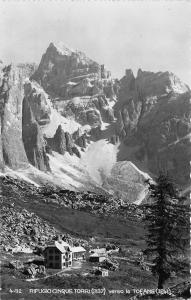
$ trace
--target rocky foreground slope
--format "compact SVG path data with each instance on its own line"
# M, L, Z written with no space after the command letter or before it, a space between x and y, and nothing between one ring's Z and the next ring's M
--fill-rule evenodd
M83 244L87 242L77 237L71 236L72 230L71 228L63 230L62 225L52 219L50 214L48 214L48 220L46 220L46 213L44 216L43 211L49 210L56 211L65 208L90 213L97 216L118 216L122 218L136 219L140 218L142 214L142 210L135 205L129 205L117 198L112 197L108 194L103 195L101 194L89 192L76 192L57 188L47 185L39 188L30 183L7 176L0 177L0 197L1 221L0 246L6 251L13 251L17 252L21 251L29 253L37 249L43 248L46 244L54 239L60 234L65 233L67 239L68 239L74 244ZM38 205L44 209L39 212Z

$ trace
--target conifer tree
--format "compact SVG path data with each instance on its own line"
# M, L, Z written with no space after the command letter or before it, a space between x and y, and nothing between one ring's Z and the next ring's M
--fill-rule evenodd
M188 255L189 245L189 216L190 218L189 206L186 202L186 198L180 194L180 193L175 187L167 175L162 174L158 178L155 183L147 182L149 183L150 197L150 203L145 205L145 215L144 220L147 231L146 238L147 247L144 252L144 254L149 255L153 263L152 270L153 275L158 276L158 288L162 289L165 283L170 277L172 272L178 273L181 272L189 272L189 266L188 259L186 259L186 252Z

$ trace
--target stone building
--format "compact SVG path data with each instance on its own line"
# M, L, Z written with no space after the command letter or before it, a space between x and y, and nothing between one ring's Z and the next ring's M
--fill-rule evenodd
M59 241L55 241L53 244L47 245L47 246L44 251L45 263L46 267L49 268L58 269L62 269L73 266L72 265L72 261L75 260L81 260L85 259L85 255L86 251L82 246L74 247L70 246L68 243L62 240L57 240Z
M63 241L55 241L54 244L51 244L46 247L44 251L45 261L46 267L48 268L59 269L63 269L72 266L72 253L70 245Z

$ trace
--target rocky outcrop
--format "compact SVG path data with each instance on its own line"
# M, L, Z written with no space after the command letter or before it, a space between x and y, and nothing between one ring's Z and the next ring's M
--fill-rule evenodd
M76 155L79 157L80 157L80 153L76 146L75 145L71 135L67 132L64 132L64 131L61 126L62 125L59 125L53 138L46 138L47 144L50 148L52 150L58 152L58 153L64 155L66 151L67 152L71 155L75 154Z
M46 117L46 111L43 104L46 100L39 97L30 82L26 83L26 78L32 74L34 70L34 66L29 64L22 64L17 66L9 66L1 68L0 93L0 126L1 130L0 141L0 164L1 168L5 164L14 169L21 167L29 162L41 170L49 170L48 159L44 150L45 148L44 142L38 122L39 124Z
M0 130L1 128L0 136L0 166L2 169L5 163L10 167L14 169L22 166L28 162L23 145L22 140L22 103L24 94L23 85L24 78L22 69L10 65L8 66L2 66L0 72Z
M114 122L114 115L112 107L110 105L110 101L106 97L104 94L96 96L88 97L90 96L82 97L76 97L70 100L62 101L57 101L56 104L58 108L60 113L65 117L69 117L75 119L75 121L82 125L82 126L86 125L90 125L92 127L102 126L102 122Z
M57 152L63 155L65 154L66 150L66 139L65 134L61 126L62 125L59 125L53 138L47 138L47 143L52 150Z
M25 98L26 98L30 106L30 108L34 117L34 118L38 123L40 125L45 125L50 123L50 118L51 110L49 104L47 100L47 95L40 86L36 83L28 80L24 85Z
M109 142L113 144L113 145L117 145L119 142L119 136L118 136L114 134L115 135L113 135L109 138Z
M119 100L115 107L115 112L117 119L117 130L123 141L126 147L122 147L119 155L119 159L128 159L142 164L153 173L157 174L161 171L168 171L175 181L181 184L187 184L189 179L189 162L191 157L189 136L190 132L190 113L191 109L190 105L191 93L189 87L182 83L174 74L167 72L160 72L156 73L139 71L136 79L131 71L127 69L125 77L122 78L120 83L121 85L119 92Z
M46 125L50 123L51 114L51 110L49 101L48 96L43 90L36 82L32 82L27 80L24 85L24 94L22 116L22 137L27 157L30 163L37 168L42 171L50 171L50 168L48 158L46 154L46 142L44 138L42 128Z
M22 124L22 137L27 157L30 163L34 166L43 171L50 171L49 163L48 161L48 157L46 154L45 146L46 146L40 127L34 116L32 109L26 95L23 101Z
M81 133L80 131L80 127L78 130L73 133L72 137L75 142L75 144L82 148L86 148L87 146L88 141L88 137L86 131L85 133Z
M5 96L3 90L4 89L3 86L4 72L2 71L3 65L2 61L0 61L0 87L1 85L0 92L1 90L0 95L0 169L1 171L4 167L3 149L2 138L2 134L3 128L2 130L3 122L4 109L5 103Z

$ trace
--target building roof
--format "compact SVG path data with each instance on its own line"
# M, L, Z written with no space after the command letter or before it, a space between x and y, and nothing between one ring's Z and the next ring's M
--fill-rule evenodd
M102 253L94 253L89 256L91 257L106 257L106 254Z
M78 246L76 247L72 247L71 250L73 253L81 252L85 252L86 251L82 246Z
M105 256L106 252L106 248L94 248L96 249L91 249L91 253L102 254L104 254Z
M62 253L64 253L69 250L69 251L73 251L71 249L73 248L67 243L63 241L59 242L60 241L56 241L52 244L47 245L47 247L45 248L55 247Z
M65 84L70 85L77 85L77 83L76 82L72 82L70 81Z

